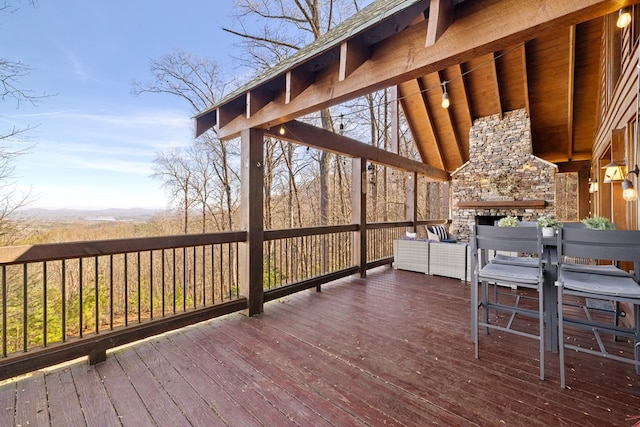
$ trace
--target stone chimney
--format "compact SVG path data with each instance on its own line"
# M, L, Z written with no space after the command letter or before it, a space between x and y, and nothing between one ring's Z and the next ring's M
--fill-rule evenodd
M544 214L549 215L554 213L555 174L557 170L557 166L533 155L530 120L526 115L526 110L522 109L505 113L502 119L497 115L476 119L470 131L469 144L469 161L452 174L452 219L451 232L462 241L468 241L470 236L470 225L483 221L479 218L496 218L508 215L517 216L524 221L535 221L537 217Z

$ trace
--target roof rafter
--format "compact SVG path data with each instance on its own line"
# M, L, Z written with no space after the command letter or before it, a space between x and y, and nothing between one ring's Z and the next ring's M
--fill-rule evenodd
M446 158L443 152L443 148L438 134L437 127L435 126L432 114L432 107L429 102L428 89L430 87L429 82L425 82L424 80L429 78L429 76L425 76L424 78L417 80L421 98L424 106L424 111L426 123L433 144L433 148L437 156L438 163L443 170L448 170L446 162ZM443 94L443 86L440 86L439 94Z
M451 106L442 112L445 118L446 123L445 124L446 127L453 136L454 143L456 151L457 160L459 164L463 164L465 160L464 159L463 149L461 141L453 119L453 106ZM446 81L449 73L443 71L438 73L438 78L442 81ZM460 78L462 90L465 94L465 99L466 97L466 91L464 87L464 83L462 78ZM460 101L456 97L456 102L466 102L466 99ZM447 170L450 170L451 165L448 165ZM448 162L443 161L444 165Z
M429 21L425 46L430 46L436 43L439 38L454 20L454 4L452 0L431 0L429 10Z

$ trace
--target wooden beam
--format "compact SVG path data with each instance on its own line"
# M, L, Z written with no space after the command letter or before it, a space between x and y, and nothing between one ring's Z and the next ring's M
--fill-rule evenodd
M431 138L433 142L433 147L437 154L437 160L442 170L447 170L446 158L443 152L442 147L432 115L432 109L429 103L427 88L431 85L425 84L424 79L417 79L420 94L424 107L425 121ZM435 164L434 159L424 158L425 161L430 164ZM443 89L441 85L438 91L439 96L442 96ZM429 77L425 75L425 79ZM440 82L438 79L438 85ZM441 108L440 106L435 108Z
M366 61L371 57L371 47L364 43L361 37L356 37L341 44L340 56L339 77L340 82L344 80L349 76Z
M417 188L418 175L414 172L411 172L406 175L407 182L406 186L405 199L405 219L413 223L412 232L416 232L417 210L418 203L417 194L418 193Z
M632 1L617 2L610 0L568 0L560 2L553 0L544 1L544 5L526 0L488 0L459 3L456 9L456 19L434 46L424 47L427 23L418 23L374 45L371 58L363 64L344 80L340 81L337 75L329 73L324 75L305 91L305 96L299 96L287 105L269 105L249 119L239 117L223 125L219 123L218 136L223 139L236 137L243 128L274 126L287 120L282 118L298 117L393 85L467 61L473 58L506 48L533 38L541 32L572 25L613 12ZM196 117L197 121L203 120L212 110L207 110ZM505 25L495 25L497 16ZM204 126L196 126L201 131Z
M418 125L422 125L422 121L411 116L415 115L414 109L410 105L413 99L420 91L417 80L411 80L398 85L400 100L400 105L402 108L407 119L406 123L413 137L414 143L421 160L425 163L427 158L424 140L425 140L424 133L418 130Z
M441 36L454 20L454 5L452 0L431 0L429 10L429 15L427 33L426 42L425 46L431 46L435 44Z
M239 280L240 294L248 299L248 307L244 314L251 316L262 313L264 304L263 283L263 247L264 237L263 214L263 187L264 175L263 171L264 155L264 132L259 129L247 129L242 131L241 140L241 158L243 159L241 169L241 204L240 225L242 229L247 231L247 241L239 243Z
M569 31L568 35L569 39L569 53L568 51L569 59L567 92L567 157L570 161L573 156L573 127L574 91L575 77L576 29L575 25L569 27Z
M353 238L352 251L352 264L359 267L360 278L366 277L367 247L367 199L366 158L352 158L352 179L351 192L352 214L352 223L359 226L358 230L352 234Z
M592 163L586 159L585 161L577 161L561 162L556 164L558 168L557 173L565 173L586 171L588 173L590 172Z
M390 107L391 121L391 151L399 155L399 146L400 124L399 109L400 109L398 97L399 97L399 90L397 85L390 87L391 109Z
M470 201L458 202L458 208L469 208L492 209L490 208L499 209L521 208L528 209L544 209L546 205L545 200L505 200L503 201Z
M492 74L492 86L494 91L497 98L497 102L500 120L504 119L503 118L503 112L502 101L501 97L497 70L496 66L495 53L493 53L493 59L490 64L490 70Z
M457 109L458 102L461 102L468 110L468 105L464 105L468 101L463 79L456 76L455 84L459 83L464 94L464 99L459 100L458 97L453 97L453 101L456 105L452 104L448 109L445 109L444 114L446 117L446 125L453 136L455 146L459 164L462 165L465 161L462 144L458 131L455 126L455 121L453 117L453 113L454 109ZM449 80L450 82L448 86L449 90L453 89L453 79L447 79L447 75L443 72L438 74L441 81L445 80ZM453 67L454 71L457 67Z
M461 85L460 89L464 97L463 101L464 109L464 122L469 124L469 129L473 123L473 118L471 112L471 108L467 85L463 77L463 73L461 64L457 64L450 68L456 74L455 78ZM455 102L460 102L457 98ZM460 108L456 107L456 112ZM456 94L456 98L459 96ZM454 78L450 79L453 80Z
M282 124L286 134L280 135L279 128L270 128L264 133L273 137L309 146L355 158L365 158L375 163L407 171L415 172L436 180L443 181L449 180L449 174L445 171L433 167L398 155L338 134L298 121L293 121Z
M522 59L523 81L523 88L525 100L525 105L526 113L527 117L531 118L530 111L529 89L528 82L527 66L526 51L526 44L522 43L521 51Z

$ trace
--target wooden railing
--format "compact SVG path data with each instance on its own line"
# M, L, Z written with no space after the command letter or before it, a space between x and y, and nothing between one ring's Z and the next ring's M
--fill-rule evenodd
M108 349L222 315L248 309L248 300L240 294L239 273L239 245L247 241L247 232L238 232L64 243L0 248L1 333L0 380L79 357L88 356L91 363L103 360ZM319 291L322 284L393 261L393 240L401 236L410 222L367 224L366 266L359 266L353 255L354 234L362 232L357 224L348 225L265 231L263 247L263 302L316 286Z
M238 295L238 243L246 240L246 232L50 244L0 248L0 262L2 302L2 358L0 362L0 379L85 355L94 362L106 357L106 349L181 327L199 321L246 308L247 301Z
M402 237L405 233L408 227L412 226L412 222L395 222L391 223L371 223L367 225L367 268L372 268L377 266L391 263L393 260L393 241Z

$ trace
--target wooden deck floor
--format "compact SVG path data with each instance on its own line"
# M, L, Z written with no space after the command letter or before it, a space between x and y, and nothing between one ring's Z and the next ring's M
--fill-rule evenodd
M370 271L367 279L347 278L324 287L321 293L306 291L266 305L264 314L249 319L238 313L114 351L105 362L95 366L77 363L0 385L0 425L109 426L113 425L140 426L228 425L233 426L357 426L426 425L465 426L634 425L626 416L640 415L640 378L629 365L581 354L568 354L568 389L560 390L557 354L546 354L547 380L539 381L535 341L515 336L481 335L481 360L474 359L469 326L469 283L383 268Z

